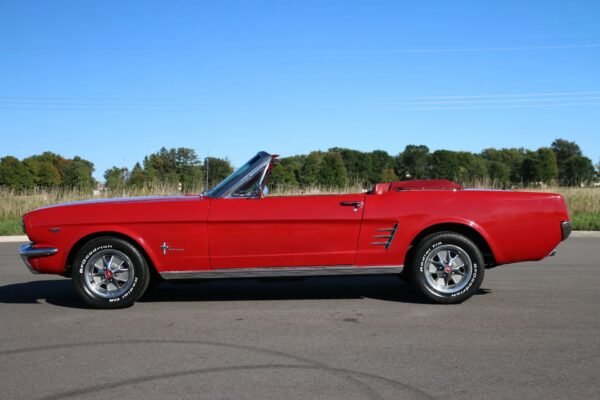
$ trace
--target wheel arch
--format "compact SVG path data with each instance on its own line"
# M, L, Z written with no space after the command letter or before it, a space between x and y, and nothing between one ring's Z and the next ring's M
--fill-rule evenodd
M75 257L81 248L87 243L95 238L108 236L118 238L126 241L137 249L145 259L151 272L151 276L157 276L158 273L153 261L144 247L129 235L120 232L107 230L108 231L99 231L88 234L80 238L71 248L67 257L65 275L70 275Z
M418 243L429 235L441 232L451 232L461 234L473 241L480 250L483 256L486 267L492 267L497 265L496 258L493 250L488 241L481 232L471 226L462 223L452 222L444 222L442 223L437 223L421 230L412 240L410 243L409 248L405 256L405 266L410 266Z

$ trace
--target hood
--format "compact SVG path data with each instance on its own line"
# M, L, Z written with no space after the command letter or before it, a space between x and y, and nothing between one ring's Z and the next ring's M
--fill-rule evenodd
M61 203L41 207L32 211L44 210L62 207L79 206L91 205L112 204L144 203L147 202L171 202L175 201L188 200L191 198L196 198L200 199L204 196L198 195L169 196L165 195L166 196L143 196L135 197L113 198L107 198L83 200Z

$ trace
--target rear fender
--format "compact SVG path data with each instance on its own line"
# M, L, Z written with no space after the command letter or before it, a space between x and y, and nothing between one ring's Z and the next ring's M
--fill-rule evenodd
M477 232L485 242L492 254L493 260L501 260L503 255L494 241L482 227L473 221L466 219L455 217L449 218L430 220L420 225L413 233L410 242L413 246L417 244L420 239L429 234L441 231L452 231L452 227L448 225L458 225Z

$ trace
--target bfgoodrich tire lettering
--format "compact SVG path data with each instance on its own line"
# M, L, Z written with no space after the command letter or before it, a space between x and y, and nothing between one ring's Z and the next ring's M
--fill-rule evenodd
M87 243L80 249L75 258L72 272L73 282L76 290L80 297L88 304L97 308L123 308L131 305L144 294L149 282L150 274L146 260L136 247L122 239L108 236L94 239Z
M440 232L426 237L418 244L411 270L413 286L423 295L430 300L437 303L452 304L461 302L472 296L480 287L484 274L484 261L481 253L477 246L466 236L452 232Z

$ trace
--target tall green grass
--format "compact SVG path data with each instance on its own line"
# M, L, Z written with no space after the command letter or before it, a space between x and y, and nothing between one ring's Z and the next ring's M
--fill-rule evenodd
M22 230L21 219L24 214L30 211L44 206L61 203L90 199L120 197L128 197L152 195L170 195L181 194L176 186L162 185L158 185L151 188L124 190L116 192L102 192L99 196L94 196L91 192L87 191L52 189L48 190L35 190L28 193L18 193L0 187L0 236L13 235L23 234Z
M176 186L160 185L151 188L137 189L128 189L113 193L104 192L97 197L88 192L56 190L37 190L24 195L0 188L0 235L22 235L21 220L22 215L31 210L47 205L72 201L94 198L127 197L150 195L168 195L181 194ZM562 194L565 198L572 221L573 230L600 230L600 188L573 188L551 187L542 189L537 188L525 189L526 190L554 192ZM298 195L344 193L360 193L364 189L363 185L353 184L342 188L324 187L313 187L301 189L293 187L281 188L273 191L270 195Z
M573 229L578 230L600 231L600 186L593 188L554 188L556 192L561 193L564 197L568 207Z

